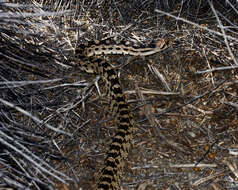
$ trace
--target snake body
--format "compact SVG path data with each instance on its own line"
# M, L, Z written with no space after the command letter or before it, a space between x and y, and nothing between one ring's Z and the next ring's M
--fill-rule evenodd
M123 167L124 163L124 159L127 157L133 135L134 126L134 122L133 115L129 106L124 97L118 76L115 70L112 66L108 61L104 59L99 57L98 55L109 54L127 54L137 56L144 56L153 54L164 49L156 44L149 47L139 47L133 46L127 42L120 42L120 43L110 40L105 40L103 41L91 41L80 45L75 49L77 63L79 64L80 69L88 73L93 74L101 75L106 81L108 85L109 90L109 94L111 98L111 105L113 113L116 119L117 131L113 138L106 156L103 169L101 171L99 179L97 185L97 190L115 190L119 189L121 171Z

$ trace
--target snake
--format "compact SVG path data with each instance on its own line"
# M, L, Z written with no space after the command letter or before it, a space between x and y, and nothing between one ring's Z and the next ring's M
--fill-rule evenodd
M113 137L105 158L104 165L99 173L99 177L96 186L96 190L118 190L120 187L120 179L125 159L126 159L132 143L133 135L135 128L135 123L131 109L124 96L123 92L117 72L109 61L105 59L102 55L120 54L124 55L141 56L146 56L154 54L166 48L166 43L162 41L145 46L137 46L130 42L126 41L118 41L110 39L104 40L94 40L83 43L77 46L75 53L76 63L82 71L90 74L99 75L106 81L109 93L112 112L115 118L115 123L117 130Z

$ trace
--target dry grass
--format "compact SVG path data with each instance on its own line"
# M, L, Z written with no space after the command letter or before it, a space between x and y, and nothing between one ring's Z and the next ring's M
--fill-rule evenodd
M105 85L97 76L90 76L80 71L73 58L74 49L78 44L88 40L112 37L129 40L143 45L154 41L165 40L169 42L169 47L162 52L145 58L133 58L129 56L108 56L109 61L117 60L117 65L125 95L132 106L137 126L132 148L125 166L122 181L122 189L153 189L166 190L205 189L218 190L238 188L237 156L238 152L238 81L237 64L238 47L237 2L229 0L225 3L208 1L200 1L201 4L188 1L169 1L175 4L166 4L166 0L155 1L149 0L144 1L134 0L129 3L125 1L82 1L78 0L64 1L24 0L26 1L8 1L15 4L0 4L0 134L0 187L9 187L35 189L72 189L92 189L103 161L111 137L115 131L112 116L108 107ZM100 95L94 84L99 84Z

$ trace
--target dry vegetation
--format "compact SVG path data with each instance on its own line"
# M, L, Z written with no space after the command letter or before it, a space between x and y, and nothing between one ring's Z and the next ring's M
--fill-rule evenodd
M16 189L93 189L97 173L101 166L111 137L115 131L110 111L104 82L97 77L82 73L74 62L74 50L77 44L94 39L102 39L113 37L142 44L163 40L168 41L168 49L147 58L124 56L108 56L110 60L117 60L117 65L125 95L132 106L137 126L132 148L126 163L122 179L122 189L135 189L184 190L190 189L229 190L238 189L238 72L238 4L236 0L218 1L192 1L144 0L120 1L92 0L88 1L78 0L63 1L59 0L8 0L0 0L0 189L8 187ZM96 89L97 83L101 93Z

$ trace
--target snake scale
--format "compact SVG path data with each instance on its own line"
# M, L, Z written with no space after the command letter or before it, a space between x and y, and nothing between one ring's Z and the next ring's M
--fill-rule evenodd
M130 44L132 43L122 41L118 42L110 39L110 40L97 41L97 40L78 45L75 51L76 59L76 64L85 72L92 74L101 75L107 83L109 90L110 102L113 114L115 117L115 122L117 126L117 131L113 138L106 156L103 169L101 170L99 179L97 185L97 190L115 190L119 189L120 183L120 177L122 168L124 164L124 160L127 156L130 147L134 129L134 122L133 115L130 108L123 95L123 93L117 73L111 64L106 60L99 55L112 54L120 54L138 56L145 56L153 54L160 51L164 49L165 43L154 43L149 46L145 47L142 46L138 47Z

